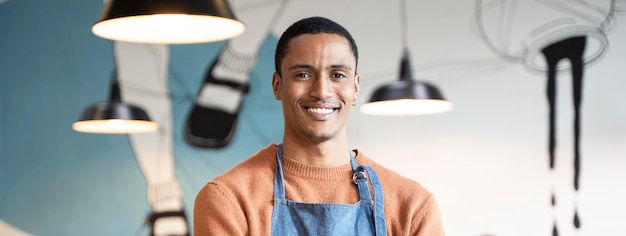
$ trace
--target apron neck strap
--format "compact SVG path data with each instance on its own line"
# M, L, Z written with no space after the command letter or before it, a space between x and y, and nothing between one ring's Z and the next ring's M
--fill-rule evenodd
M275 172L274 185L274 198L286 199L285 194L284 177L282 165L282 157L283 155L282 144L279 144L277 151L277 164ZM368 191L360 190L364 188L368 190L367 180L364 181L365 184L359 184L358 178L362 177L365 178L362 167L360 169L356 160L351 151L349 151L350 160L353 172L353 181L359 186L360 198L363 199L363 193L367 192L366 200L372 199Z

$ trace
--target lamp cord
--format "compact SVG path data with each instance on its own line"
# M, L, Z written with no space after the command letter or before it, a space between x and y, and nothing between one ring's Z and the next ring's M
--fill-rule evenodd
M401 45L403 46L403 50L407 51L408 49L408 26L406 10L406 0L400 0L399 3L400 8L400 12L401 22L400 20L401 28Z
M284 11L285 8L289 0L282 0L280 3L279 7L277 9L274 13L268 25L265 30L266 31L265 35L268 35L270 32L275 26L278 20Z
M116 58L114 46L114 42L111 40L106 40L110 43L109 44L112 54L113 70L111 76L110 86L109 91L109 101L112 102L121 102L122 100L120 86L117 74L117 67L115 58Z
M408 42L408 21L406 11L406 0L400 0L399 2L401 22L400 21L401 27L401 42L403 46L402 53L400 71L400 81L413 81L413 76L412 69L410 61L410 56Z
M109 101L112 102L122 102L121 93L119 82L117 78L117 74L115 69L114 71L111 80L110 86Z

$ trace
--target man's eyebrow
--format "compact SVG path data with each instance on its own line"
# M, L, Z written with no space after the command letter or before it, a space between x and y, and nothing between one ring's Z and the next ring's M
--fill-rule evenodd
M341 64L336 64L329 66L333 69L345 69L352 70L352 69L349 65Z
M313 66L309 64L297 64L288 68L288 70L297 69L314 69L314 66ZM329 67L332 69L345 69L352 70L352 69L349 65L341 64L334 64Z
M308 64L297 64L295 65L294 65L288 68L288 70L297 69L313 69L314 67L312 65Z

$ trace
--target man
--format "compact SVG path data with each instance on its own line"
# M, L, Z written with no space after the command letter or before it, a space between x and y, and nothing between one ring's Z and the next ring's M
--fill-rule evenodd
M379 165L357 150L349 150L347 142L346 125L352 106L356 105L359 90L360 76L357 72L358 53L356 44L348 31L337 23L323 17L311 17L296 22L285 31L278 42L275 55L275 71L272 81L273 92L276 99L281 101L284 118L284 135L282 145L270 144L249 158L205 185L197 195L194 208L194 235L425 235L443 235L438 208L433 195L416 182L403 177Z

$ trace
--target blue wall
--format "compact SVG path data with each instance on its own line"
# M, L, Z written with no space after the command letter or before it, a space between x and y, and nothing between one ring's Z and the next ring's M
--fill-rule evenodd
M70 128L85 107L107 99L110 76L114 66L110 42L92 35L90 26L97 20L102 9L101 1L52 0L10 0L0 4L0 128L0 220L29 233L39 235L135 235L147 230L141 226L151 210L146 201L146 182L135 160L127 136L77 133ZM177 177L184 191L184 203L189 218L196 193L204 183L270 142L280 142L282 135L282 117L279 103L271 96L272 49L277 40L273 36L268 38L259 54L261 58L251 77L251 91L246 95L235 140L225 149L199 149L185 143L181 130L183 122L209 62L215 57L223 42L170 46L169 82L174 116L174 147Z

